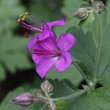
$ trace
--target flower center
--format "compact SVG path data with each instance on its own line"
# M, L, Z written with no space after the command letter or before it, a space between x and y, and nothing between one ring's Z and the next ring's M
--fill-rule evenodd
M61 52L59 51L60 52L55 52L46 50L34 49L32 49L32 53L40 55L48 55L59 56L60 57L61 56Z

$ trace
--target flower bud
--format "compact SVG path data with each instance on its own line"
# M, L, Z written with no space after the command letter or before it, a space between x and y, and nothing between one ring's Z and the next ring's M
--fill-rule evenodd
M45 92L49 92L48 93L53 91L53 87L48 81L47 79L46 81L41 84L41 87L44 92L47 91Z
M56 110L56 106L53 102L50 106L50 110Z
M25 94L22 94L13 99L12 102L13 102L18 105L24 106L28 106L32 104L33 102L33 96L32 95L28 93L23 93Z
M33 97L37 97L35 98L42 97L43 96L40 90L36 90L33 95Z
M88 10L85 8L79 8L75 13L73 16L81 20L85 20L88 16Z
M97 7L96 11L99 13L100 13L104 10L105 6L104 7L103 1L102 3L101 1L97 3L96 6Z

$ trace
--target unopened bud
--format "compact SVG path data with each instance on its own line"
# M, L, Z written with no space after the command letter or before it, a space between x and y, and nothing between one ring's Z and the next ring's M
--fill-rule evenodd
M103 5L103 1L102 3L101 1L97 3L96 6L98 8L95 10L99 13L103 12L105 8L104 3Z
M12 102L18 105L24 106L28 106L32 104L33 102L33 96L32 95L28 93L23 93L25 94L22 94L13 99Z
M50 106L50 110L56 110L56 106L53 102Z
M85 20L88 16L88 10L85 8L79 8L75 13L73 16L81 20Z
M48 93L53 91L53 87L48 81L47 79L46 81L41 84L41 87L44 92L47 91L45 92L49 92Z
M37 97L35 98L42 97L43 96L40 90L38 90L34 92L33 97Z

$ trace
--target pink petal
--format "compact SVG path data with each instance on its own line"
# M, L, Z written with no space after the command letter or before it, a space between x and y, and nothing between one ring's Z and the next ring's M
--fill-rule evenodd
M47 55L40 55L35 53L36 51L34 50L44 50L44 48L40 45L39 41L38 43L34 44L32 54L32 58L34 62L34 63L38 64L42 59L45 59L49 56Z
M39 37L39 41L41 41L49 37L51 37L56 38L55 34L54 34L48 24L47 22L46 25L45 23L42 31L42 32Z
M37 39L39 36L40 35L35 35L29 42L27 46L28 48L29 53L32 48L34 44L35 45L37 41Z
M61 34L57 42L58 46L61 50L62 51L67 51L74 46L76 41L74 36L72 34L68 33L63 33L65 34Z
M64 71L71 65L72 61L72 57L70 52L64 52L66 53L62 53L62 55L59 60L58 59L55 65L57 71Z
M49 27L51 28L53 26L64 26L64 25L66 21L66 19L64 18L62 19L48 23Z
M47 59L48 57L48 55L42 55L32 54L32 58L35 64L36 63L37 64L44 59Z
M46 75L55 64L55 62L56 62L58 58L57 57L51 58L53 57L49 57L45 59L42 59L38 64L36 68L36 71L41 78L44 78Z
M63 19L55 21L48 23L48 22L44 24L43 30L39 37L39 39L40 41L45 39L49 37L53 37L56 38L55 34L52 32L51 27L54 26L63 26L65 23L65 18L63 18Z
M55 38L50 38L52 37L48 38L42 41L39 41L39 43L45 50L52 51L56 52L58 49L57 43Z

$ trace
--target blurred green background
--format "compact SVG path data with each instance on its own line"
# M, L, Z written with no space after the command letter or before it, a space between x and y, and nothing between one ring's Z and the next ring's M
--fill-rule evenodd
M62 18L64 16L65 16L63 8L66 2L64 4L64 0L8 0L0 0L0 102L5 97L8 92L12 90L26 82L32 83L35 78L38 77L35 70L35 64L32 62L31 57L27 50L27 44L29 41L29 39L26 39L24 35L25 31L25 29L21 27L17 20L18 19L20 14L24 14L27 10L40 25L40 22L48 21L48 22ZM72 12L73 11L69 12L67 10L66 15L68 15L68 13L74 13ZM32 35L30 32L30 37L32 38L33 33ZM61 10L62 8L62 12Z

